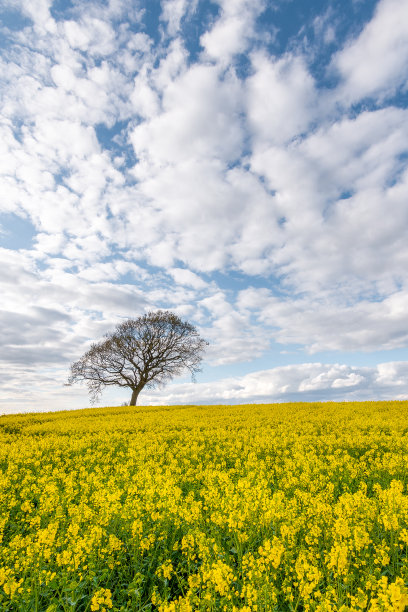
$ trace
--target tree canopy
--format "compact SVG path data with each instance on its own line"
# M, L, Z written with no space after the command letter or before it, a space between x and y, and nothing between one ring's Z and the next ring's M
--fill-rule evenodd
M187 321L183 321L174 313L160 310L155 312L150 312L135 319L129 319L118 325L113 332L106 334L104 340L91 345L90 349L77 361L72 364L68 385L79 382L86 382L92 402L95 403L106 386L129 387L132 392L130 405L136 405L138 396L144 387L153 388L163 384L187 370L191 373L193 381L196 373L200 371L200 365L207 342L201 338L195 327Z

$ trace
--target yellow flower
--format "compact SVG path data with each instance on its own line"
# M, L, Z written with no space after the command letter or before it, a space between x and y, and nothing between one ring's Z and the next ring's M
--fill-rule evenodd
M171 562L171 560L166 560L162 565L157 568L156 573L159 577L160 576L165 579L170 579L173 572L173 566Z
M0 539L1 543L0 608L29 609L35 584L41 598L68 585L74 600L85 584L97 583L115 575L115 607L138 610L145 595L159 612L182 612L205 609L247 612L291 608L307 612L346 611L361 612L401 612L408 605L406 588L408 532L407 456L408 444L406 429L408 402L355 402L351 403L291 404L245 406L105 408L62 413L1 416L0 437ZM105 612L114 608L110 590L97 586L87 608L92 612ZM391 582L380 576L388 565L393 572ZM150 569L157 555L161 556L155 576ZM22 433L8 436L8 428Z
M91 601L91 609L93 612L97 611L104 612L108 609L112 608L113 604L112 603L112 595L110 590L102 588L97 591L94 594Z

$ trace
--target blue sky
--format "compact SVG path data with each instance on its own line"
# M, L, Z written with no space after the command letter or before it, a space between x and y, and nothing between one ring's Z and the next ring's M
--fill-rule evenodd
M70 363L123 319L160 308L172 310L195 324L210 343L197 384L181 377L162 389L141 393L140 403L221 403L408 398L408 204L408 2L399 0L360 0L295 2L290 0L199 0L99 1L5 0L2 4L1 47L0 228L1 338L0 413L75 408L89 405L86 388L64 387ZM120 404L130 398L119 388L103 395L100 404Z

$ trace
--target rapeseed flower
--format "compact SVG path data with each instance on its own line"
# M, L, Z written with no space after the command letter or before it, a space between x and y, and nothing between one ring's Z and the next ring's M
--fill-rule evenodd
M112 594L110 590L102 588L97 591L94 594L91 601L91 609L93 612L97 611L102 612L107 612L107 610L111 609L113 605L112 602Z
M149 605L159 612L251 611L268 612L323 612L332 611L403 612L408 605L408 444L407 428L408 402L366 402L358 403L292 404L243 406L103 408L63 413L33 414L0 417L0 610L56 610L87 606L91 612L140 610Z

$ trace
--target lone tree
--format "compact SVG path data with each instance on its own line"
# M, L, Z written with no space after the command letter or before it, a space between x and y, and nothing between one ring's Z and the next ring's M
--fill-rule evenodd
M156 312L150 312L135 319L129 319L118 325L114 331L105 335L105 340L92 344L91 348L77 361L71 365L71 373L68 379L68 385L78 382L86 382L93 404L97 400L104 388L110 386L129 387L132 391L130 405L136 405L138 396L144 387L151 388L161 385L188 369L191 373L193 381L195 373L200 371L199 365L208 342L201 338L193 325L182 320L174 313L160 310Z

